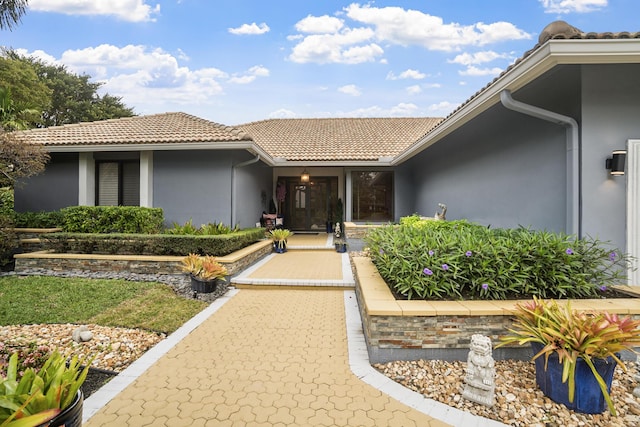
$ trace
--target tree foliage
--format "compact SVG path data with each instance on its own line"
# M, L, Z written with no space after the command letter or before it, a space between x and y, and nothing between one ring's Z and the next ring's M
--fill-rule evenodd
M0 0L0 29L7 29L11 30L20 20L20 19L25 13L28 1L26 0Z
M66 66L49 64L38 58L21 55L11 50L4 50L0 62L0 87L10 87L13 98L18 105L30 108L39 109L42 113L38 120L32 122L30 127L45 127L115 118L130 117L134 115L133 110L122 103L121 98L107 94L101 96L97 93L103 83L90 82L91 76L85 74L78 75L69 71Z
M44 171L45 166L49 159L49 155L41 146L25 142L19 139L13 134L0 131L0 188L5 187L13 187L19 179L39 174Z

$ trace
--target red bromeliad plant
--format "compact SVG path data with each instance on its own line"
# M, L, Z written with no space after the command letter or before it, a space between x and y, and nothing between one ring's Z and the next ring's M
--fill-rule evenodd
M514 314L516 320L508 336L502 338L498 347L515 343L522 345L529 343L539 343L543 347L532 359L545 356L545 370L550 355L557 354L559 363L563 365L562 382L568 382L569 401L573 403L575 390L575 372L577 361L581 358L589 367L599 385L610 412L615 416L616 412L604 381L594 366L593 360L612 358L626 371L626 366L619 357L619 353L624 350L634 351L633 347L640 346L640 320L635 320L628 316L621 317L616 314L599 311L582 311L572 310L569 302L561 306L554 300L547 301L534 298L533 301L517 304Z

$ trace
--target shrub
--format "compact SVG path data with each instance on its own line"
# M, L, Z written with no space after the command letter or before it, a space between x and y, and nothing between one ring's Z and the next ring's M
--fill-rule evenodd
M63 230L67 232L76 233L147 233L152 234L159 233L162 229L164 218L162 208L151 208L131 206L74 206L60 210L64 216Z
M590 238L580 239L567 235L521 228L491 230L483 226L462 221L421 221L409 220L401 224L372 229L366 237L372 259L384 279L395 292L408 298L429 299L504 299L536 296L542 298L582 298L599 296L606 287L624 276L629 259L615 250L608 249L606 244Z
M64 220L63 213L60 211L50 211L48 212L42 211L40 212L16 212L14 217L15 219L15 227L22 228L53 228L62 227Z
M12 216L0 214L0 270L4 269L4 267L12 263L12 257L17 251L19 246L19 242L16 234L13 230L13 225Z
M216 256L226 255L249 245L263 238L265 233L261 227L239 231L235 233L215 236L204 236L153 234L120 234L116 233L106 234L74 233L50 233L42 236L45 248L60 253L134 254L149 255L183 255L194 253L202 255L209 254Z
M212 222L202 225L198 228L192 224L192 218L183 225L173 221L172 227L164 231L168 234L177 235L216 235L227 234L239 231L240 229L237 225L233 228L221 222L220 223Z
M8 216L13 215L14 209L14 194L12 189L7 187L3 187L5 188L0 188L0 215Z

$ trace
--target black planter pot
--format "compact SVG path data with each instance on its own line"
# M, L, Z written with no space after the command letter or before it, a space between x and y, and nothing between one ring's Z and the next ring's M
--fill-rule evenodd
M47 426L52 427L78 427L82 426L83 404L83 395L81 391L78 391L76 397L71 404L50 421L37 427L43 427Z
M215 291L217 287L219 279L213 280L204 280L191 276L191 289L198 293L211 293Z
M347 252L347 244L345 243L335 243L335 246L336 252L340 253L344 253Z

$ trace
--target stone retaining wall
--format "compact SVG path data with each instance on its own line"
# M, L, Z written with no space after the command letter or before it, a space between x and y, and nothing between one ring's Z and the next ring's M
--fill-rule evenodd
M42 251L30 253L15 255L15 273L32 269L43 269L56 271L75 270L145 274L181 274L179 263L183 257L167 256L106 255L86 254L60 254L47 251ZM230 275L236 274L263 257L272 252L271 241L262 241L227 256L217 258L219 262L226 266Z
M396 360L438 359L443 360L466 360L472 335L478 333L489 337L495 346L504 335L512 324L511 312L518 301L396 301L386 284L369 258L355 257L352 260L356 285L356 294L371 363L384 363ZM606 306L607 311L640 318L640 304L637 298L623 299L593 300L572 300L572 307L579 310L602 309ZM530 360L532 353L529 347L510 346L494 350L493 355L496 360L509 359ZM635 356L629 352L622 357L635 360Z

